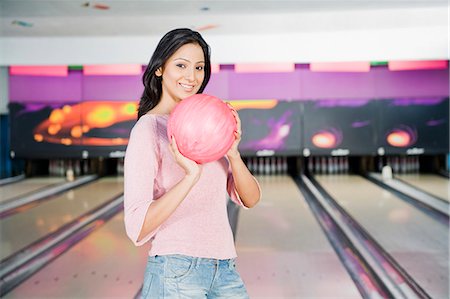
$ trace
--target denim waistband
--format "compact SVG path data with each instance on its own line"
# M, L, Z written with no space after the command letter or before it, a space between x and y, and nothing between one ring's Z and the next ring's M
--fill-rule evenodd
M153 257L149 257L151 258L155 258L157 257L162 258L167 260L171 258L181 258L192 261L193 265L208 264L220 266L222 265L225 266L234 267L236 258L224 259L204 258L200 257L196 257L178 254L171 254L167 255L157 255Z

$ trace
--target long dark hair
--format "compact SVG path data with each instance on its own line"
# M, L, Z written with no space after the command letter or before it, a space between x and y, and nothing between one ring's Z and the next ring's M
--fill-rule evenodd
M155 75L156 70L163 67L168 59L183 45L191 43L198 44L203 50L205 62L204 72L205 72L203 82L198 92L199 93L203 92L204 89L209 81L211 74L210 51L210 47L209 46L198 32L185 28L181 28L170 31L164 35L158 44L142 77L143 83L145 88L141 97L138 110L138 119L157 105L160 101L162 93L162 78Z

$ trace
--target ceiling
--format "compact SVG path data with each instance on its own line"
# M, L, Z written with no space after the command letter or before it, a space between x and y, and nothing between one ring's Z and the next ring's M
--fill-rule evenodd
M422 17L421 12L439 7L448 12L449 1L435 0L410 1L406 0L383 1L363 0L346 1L342 0L291 1L261 0L227 1L217 0L195 1L157 0L125 1L121 0L89 1L77 1L67 0L51 1L29 0L0 0L0 37L79 36L127 36L160 35L176 27L187 27L212 34L228 35L243 34L264 34L282 32L307 32L349 30L357 30L415 26L431 26L442 25L442 19ZM110 9L96 9L96 5L107 5ZM383 22L380 21L380 12L383 12ZM367 13L360 14L361 10Z

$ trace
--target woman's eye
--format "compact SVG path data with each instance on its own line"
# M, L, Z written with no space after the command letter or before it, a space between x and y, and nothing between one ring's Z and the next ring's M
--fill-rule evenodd
M184 64L178 64L175 66L182 68L186 67L185 66Z
M205 68L203 66L199 66L198 65L197 70L203 70Z

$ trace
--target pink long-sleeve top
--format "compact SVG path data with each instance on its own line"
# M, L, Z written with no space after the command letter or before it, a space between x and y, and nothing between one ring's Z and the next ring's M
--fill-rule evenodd
M168 115L158 115L148 114L141 117L132 129L125 157L124 184L124 208L126 233L136 246L140 246L147 242L150 243L149 255L181 254L190 256L221 259L236 258L236 252L227 213L227 192L235 203L245 208L236 191L228 160L224 157L217 161L204 164L200 178L182 202L169 218L153 231L137 242L149 206L175 185L185 176L185 172L175 161L169 149L169 141L167 135L167 127Z

